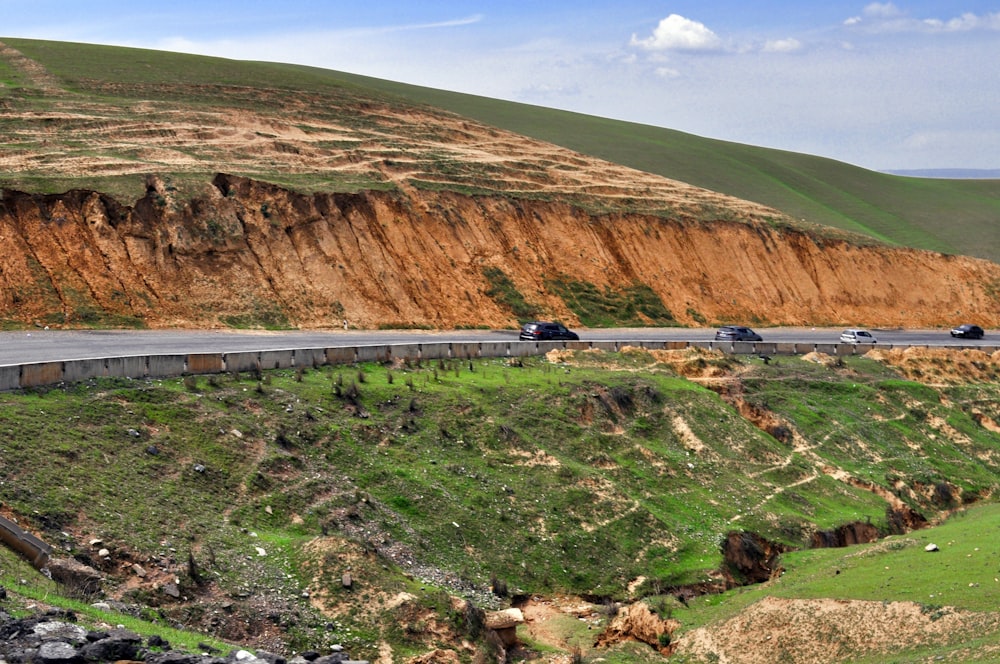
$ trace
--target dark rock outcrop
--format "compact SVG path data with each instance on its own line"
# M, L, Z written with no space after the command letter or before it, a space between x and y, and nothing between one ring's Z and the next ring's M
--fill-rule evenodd
M158 635L151 636L145 640L136 633L121 628L104 631L88 630L76 624L76 617L72 612L53 610L27 618L15 618L0 609L0 661L9 664L100 664L124 661L143 661L149 664L268 664L306 664L307 660L300 655L287 662L283 657L262 651L255 653L245 650L234 650L224 657L205 653L187 653L173 650L168 642ZM340 664L354 661L344 651L335 651L314 660L323 664Z

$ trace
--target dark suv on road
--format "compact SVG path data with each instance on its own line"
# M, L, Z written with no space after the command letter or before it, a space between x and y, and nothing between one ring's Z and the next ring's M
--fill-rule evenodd
M762 337L751 329L743 326L723 326L715 333L715 340L720 341L762 341Z
M579 340L579 336L562 325L557 323L541 321L536 321L523 324L518 339L539 341L548 340Z
M984 331L980 326L972 324L962 324L951 330L950 334L952 337L957 338L982 339L984 336Z

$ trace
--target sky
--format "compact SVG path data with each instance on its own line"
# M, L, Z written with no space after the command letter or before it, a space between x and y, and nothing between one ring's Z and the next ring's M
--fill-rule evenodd
M0 0L0 37L19 37L140 47L251 60L301 64L673 129L713 138L828 157L874 170L941 169L1000 169L1000 0L894 0L890 2L805 2L801 0L613 0L364 0L175 0L153 3L113 0Z

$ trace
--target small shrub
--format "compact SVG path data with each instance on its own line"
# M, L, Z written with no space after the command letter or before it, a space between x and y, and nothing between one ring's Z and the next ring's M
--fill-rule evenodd
M490 583L493 594L498 597L503 598L508 597L508 587L506 581L499 579L495 573L491 573Z

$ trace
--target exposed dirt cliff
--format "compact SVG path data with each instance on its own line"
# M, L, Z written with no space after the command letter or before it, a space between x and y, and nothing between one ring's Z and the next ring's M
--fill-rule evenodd
M683 222L636 214L592 214L565 204L423 191L301 195L263 182L221 174L200 198L180 201L161 181L151 177L147 195L130 207L93 191L44 196L5 191L0 204L0 317L25 323L82 324L144 321L148 326L337 326L346 318L353 326L514 326L518 320L510 305L512 292L538 314L578 324L587 304L567 296L566 283L612 298L647 286L679 324L737 321L780 324L862 324L874 326L941 326L966 318L991 326L1000 322L1000 266L990 262L918 251L854 245L842 240L818 239L759 221Z

